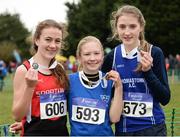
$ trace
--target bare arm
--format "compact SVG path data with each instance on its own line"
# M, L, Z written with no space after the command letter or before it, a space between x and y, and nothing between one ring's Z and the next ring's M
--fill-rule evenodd
M123 94L122 83L120 78L119 73L113 70L112 69L109 73L108 71L108 78L114 81L115 83L114 87L115 86L114 96L111 102L110 112L109 113L111 122L114 123L118 122L120 120L121 112L122 114L123 100Z
M37 76L37 71L31 68L27 71L25 67L22 65L18 67L15 73L15 75L13 83L14 96L13 97L13 105L12 110L13 116L16 122L17 121L21 121L24 116L26 115L29 110L34 89L38 79Z

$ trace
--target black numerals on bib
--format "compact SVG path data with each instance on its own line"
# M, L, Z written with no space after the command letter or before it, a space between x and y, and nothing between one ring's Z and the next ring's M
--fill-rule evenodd
M76 116L77 120L78 119L90 120L90 119L95 122L99 120L99 110L97 109L93 109L87 108L77 107Z
M128 102L124 102L124 113L127 114L131 114L129 113L133 114L138 113L141 115L144 115L146 112L146 104L144 103Z
M139 105L141 108L143 110L138 112L142 115L144 115L146 112L146 104L144 103L140 103Z
M45 108L46 112L46 114L47 116L58 115L59 113L62 114L64 113L64 108L65 110L64 106L64 102L59 102L61 103L56 103L52 104L50 103L46 104Z

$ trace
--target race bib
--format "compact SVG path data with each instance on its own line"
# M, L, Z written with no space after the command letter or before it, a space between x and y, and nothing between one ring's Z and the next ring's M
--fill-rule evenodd
M105 103L99 100L84 98L73 98L72 103L72 120L75 121L84 123L95 124L100 124L104 122L105 121L106 105Z
M131 117L150 117L154 114L152 114L153 106L153 100L151 95L150 94L140 93L134 93L130 92L126 93L125 91L124 96L124 102L123 115Z
M64 94L65 93L57 93L55 94L41 94L40 97L40 115L41 119L46 119L58 117L65 116L67 112L67 103L66 98Z

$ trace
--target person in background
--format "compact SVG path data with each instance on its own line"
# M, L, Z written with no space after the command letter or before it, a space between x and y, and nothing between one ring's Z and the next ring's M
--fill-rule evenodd
M178 82L180 79L180 55L178 54L176 54L176 60L175 67L177 78Z
M167 136L165 121L165 116L163 111L161 105L166 106L170 100L170 91L165 64L164 56L162 50L158 47L151 44L146 41L144 36L145 24L145 20L142 13L137 7L130 5L123 5L116 11L112 13L112 17L111 24L113 34L112 38L116 38L118 40L123 43L118 44L105 58L102 67L102 71L105 73L112 69L118 71L121 77L123 85L123 98L124 106L120 121L116 123L115 130L115 135L120 136Z
M175 57L171 54L169 54L169 67L170 75L171 83L174 83L175 77L175 71L176 61Z
M165 59L165 64L167 72L169 71L169 60L167 56Z
M70 124L71 136L114 136L113 131L111 127L111 122L115 123L119 121L123 105L122 100L122 83L119 75L117 71L112 70L105 74L99 70L102 64L104 55L103 48L101 43L96 37L92 36L87 36L82 39L79 43L77 49L77 57L79 64L79 71L75 73L69 75L70 85L68 97L68 108ZM114 86L114 92L111 90Z
M61 64L57 63L55 59L55 55L59 52L62 47L63 40L65 36L64 29L62 25L53 20L48 19L43 21L38 24L34 34L33 41L33 47L36 53L30 59L23 62L23 64L18 67L15 73L14 81L13 85L14 93L12 111L14 119L18 122L22 121L22 136L69 136L66 124L67 120L66 111L67 113L67 107L66 92L69 86L69 82L66 73Z
M0 60L0 92L3 91L3 88L5 84L4 81L5 76L6 77L8 73L6 63L2 60Z

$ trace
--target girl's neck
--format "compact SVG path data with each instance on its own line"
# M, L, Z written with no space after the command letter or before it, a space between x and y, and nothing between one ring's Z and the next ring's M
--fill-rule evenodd
M98 84L99 78L99 72L98 72L95 74L88 74L84 72L83 72L81 76L84 83L85 84L91 87L92 87Z
M45 59L41 57L36 54L36 55L33 56L33 58L34 62L35 62L44 67L47 67L48 69L50 62L50 60Z
M128 53L132 51L132 50L140 45L140 41L139 40L135 43L130 45L124 45L126 53Z
M84 72L85 76L89 79L87 80L94 81L100 80L99 79L99 72L98 72L95 74L88 74Z

